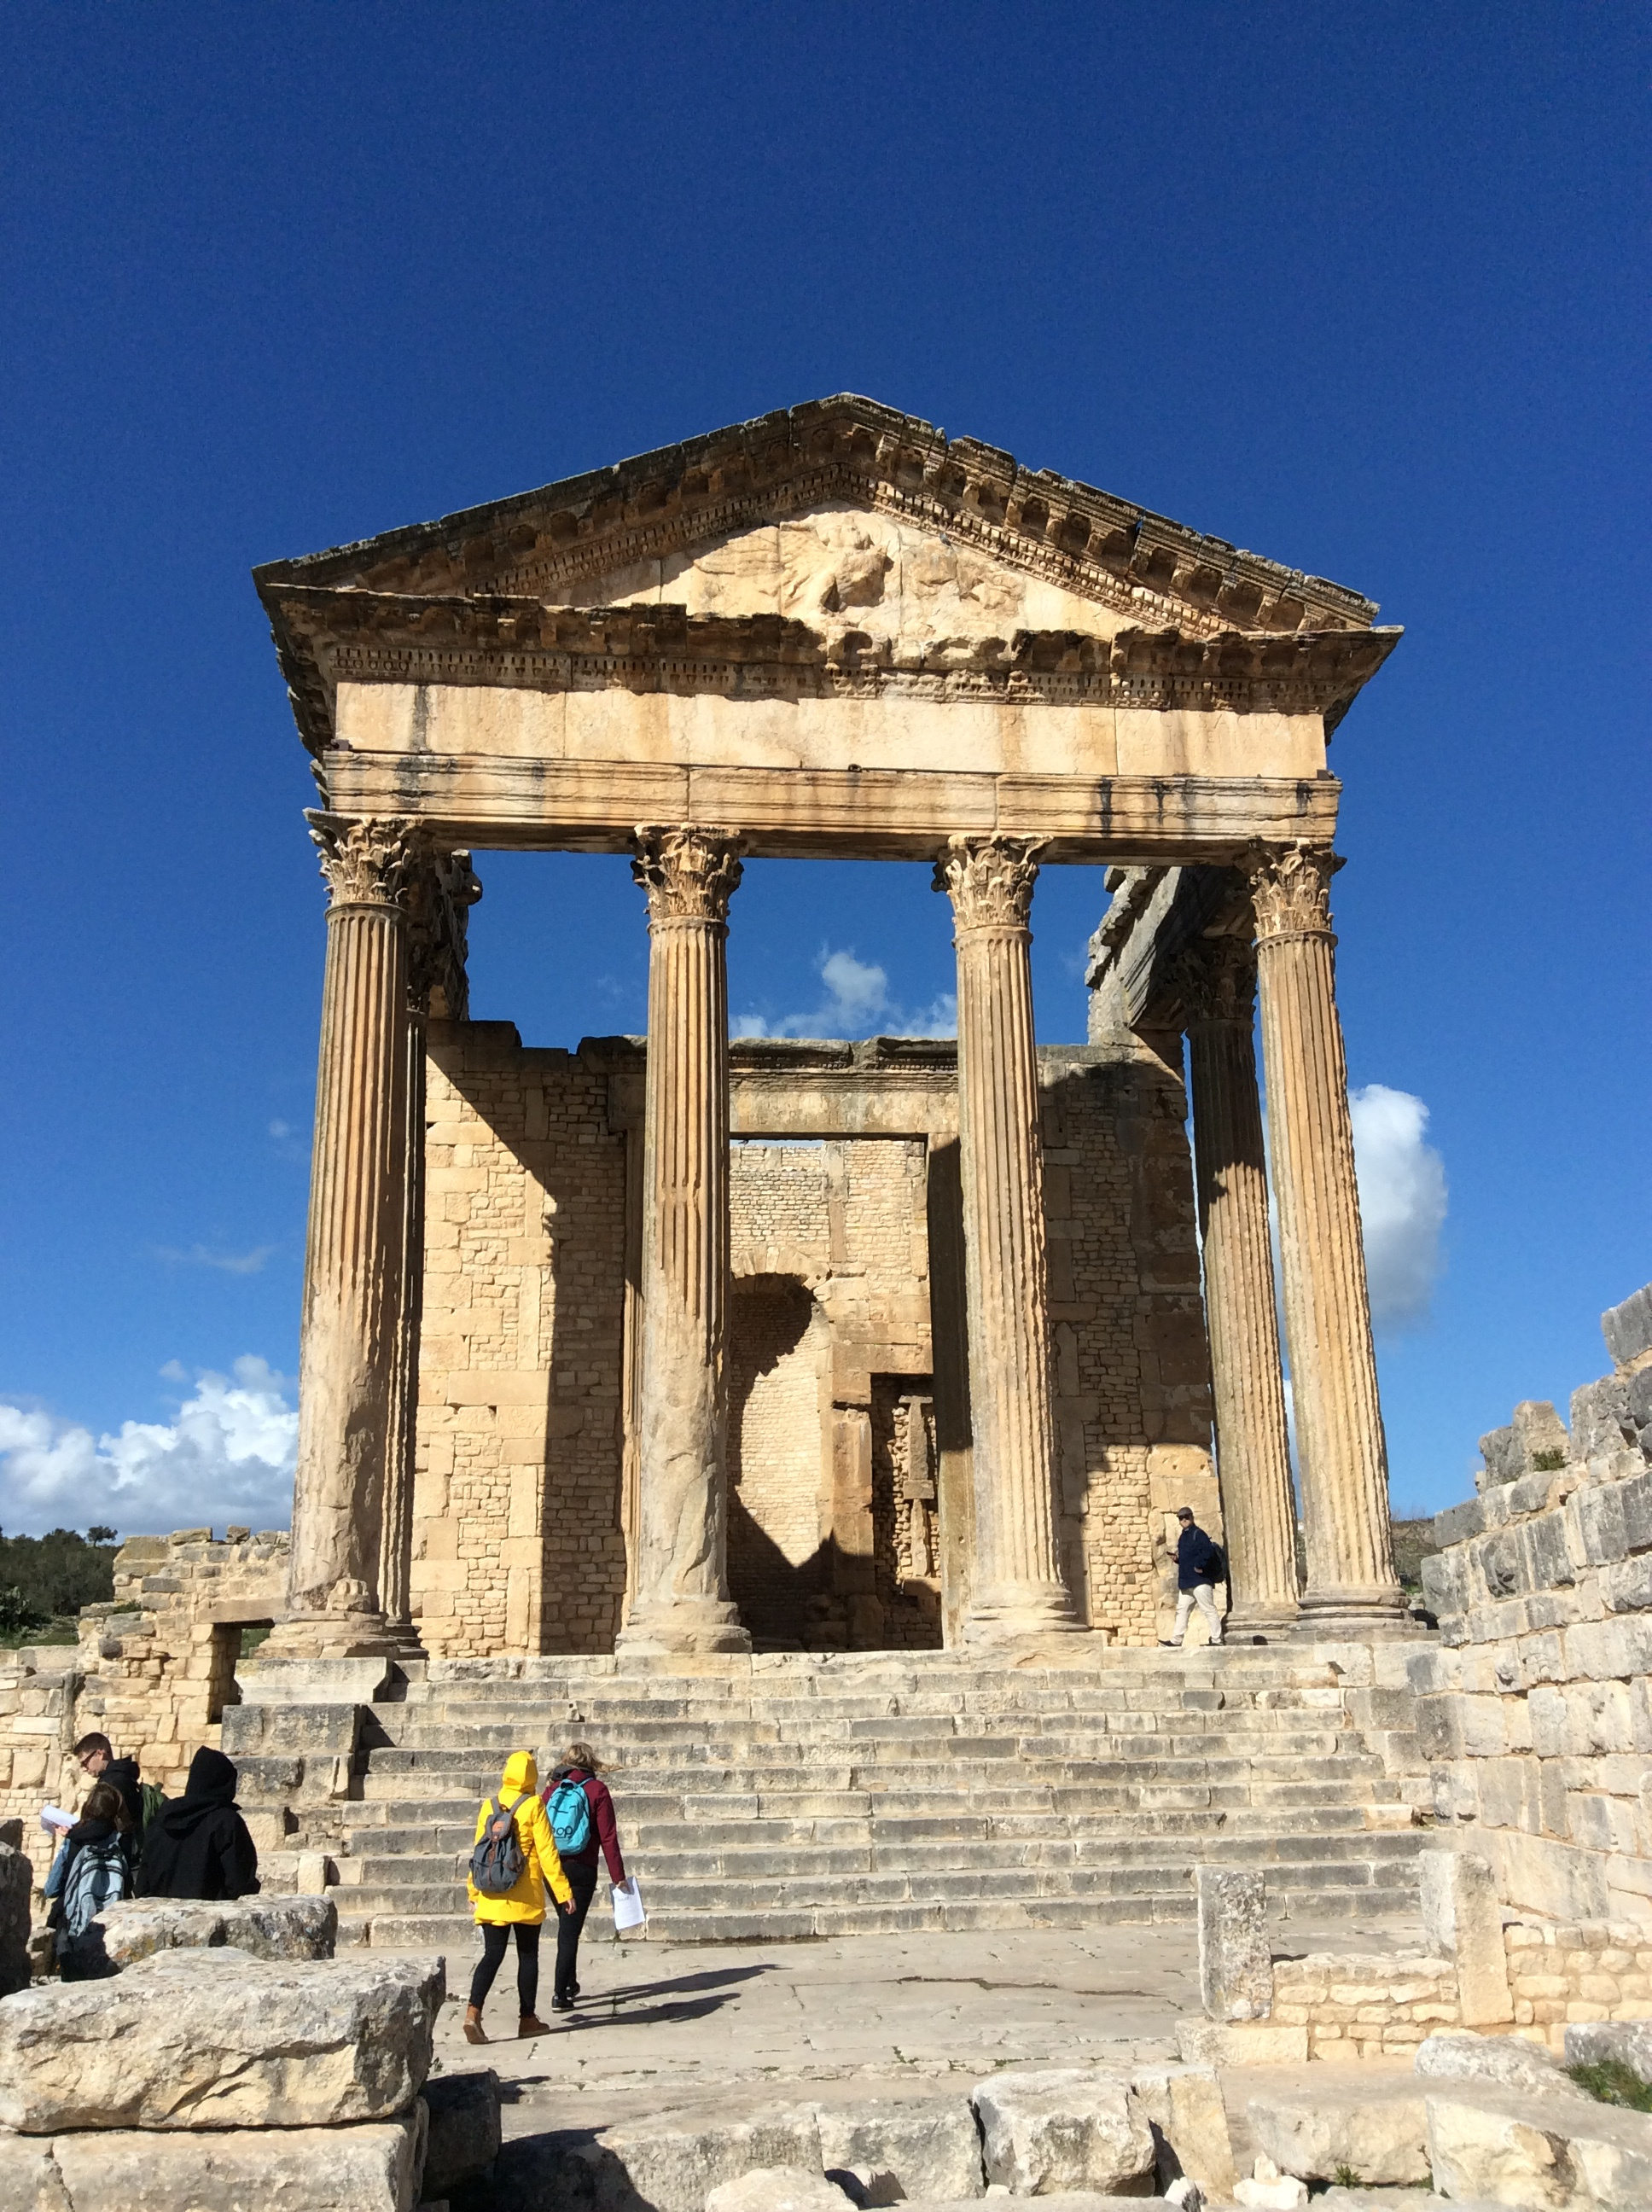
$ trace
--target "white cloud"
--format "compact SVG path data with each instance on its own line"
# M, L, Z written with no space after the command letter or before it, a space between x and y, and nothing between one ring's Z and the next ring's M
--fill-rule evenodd
M1430 1110L1417 1097L1374 1083L1350 1093L1356 1164L1374 1327L1400 1328L1424 1319L1441 1267L1440 1239L1449 1203L1446 1176L1440 1154L1424 1139Z
M219 1252L197 1243L187 1249L168 1247L155 1247L155 1256L172 1265L198 1266L239 1275L260 1273L276 1248L275 1244L260 1245L243 1253Z
M737 1018L732 1033L738 1037L852 1038L877 1033L920 1037L952 1037L956 1033L956 999L952 994L941 994L926 1008L908 1013L890 996L887 973L881 966L859 960L852 948L823 950L816 963L827 996L811 1011L789 1015L772 1022L752 1013Z
M52 1527L109 1522L124 1534L168 1532L175 1528L241 1522L263 1528L288 1525L298 1416L288 1402L286 1380L259 1358L245 1357L234 1361L234 1379L208 1370L197 1373L194 1390L170 1424L125 1421L118 1432L94 1438L88 1428L13 1404L0 1402L0 1528L37 1534Z

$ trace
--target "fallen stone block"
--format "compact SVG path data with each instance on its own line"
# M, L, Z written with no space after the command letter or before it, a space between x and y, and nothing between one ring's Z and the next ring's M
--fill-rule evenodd
M1151 2129L1125 2076L1108 2071L1075 2069L1003 2073L977 2085L970 2094L981 2129L986 2180L1017 2193L1045 2197L1055 2191L1078 2190L1127 2194L1155 2172L1155 2146Z
M914 2101L887 2099L817 2107L822 2165L829 2178L842 2174L853 2185L849 2192L861 2205L879 2206L919 2198L953 2201L979 2198L985 2189L981 2143L973 2108L966 2097Z
M21 1992L0 2005L0 2125L40 2136L70 2130L313 2127L388 2118L410 2108L428 2073L434 2021L446 1990L440 1958L364 1956L360 1960L265 1961L228 1948L162 1952L105 1981L49 1985Z
M1652 2021L1568 2024L1564 2032L1565 2065L1596 2064L1614 2060L1624 2065L1642 2081L1652 2085Z
M1029 2197L1005 2193L991 2198L994 2212L1194 2212L1194 2208L1183 2206L1183 2199L1157 2196L1103 2194L1092 2191L1057 2191ZM905 2204L902 2212L980 2212L980 2200L917 2200ZM1413 2212L1409 2203L1400 2212Z
M1567 2212L1567 2207L1591 2208L1591 2212L1644 2212L1652 2201L1652 2117L1611 2107L1582 2097L1539 2096L1478 2085L1473 2090L1431 2092L1425 2100L1430 2160L1436 2190L1455 2200L1479 2197L1535 2212Z
M1283 2174L1307 2182L1333 2182L1340 2172L1355 2174L1364 2185L1411 2187L1430 2179L1426 2142L1425 2093L1412 2076L1377 2069L1335 2068L1327 2081L1272 2087L1248 2101L1247 2116L1257 2143Z
M706 2198L704 2212L842 2212L853 2201L841 2189L821 2174L790 2166L755 2171L712 2189Z
M1413 2073L1429 2081L1475 2081L1531 2094L1578 2094L1552 2056L1540 2046L1522 2038L1446 2032L1431 2034L1418 2046L1413 2059Z
M0 1837L0 1997L27 1988L30 1978L30 1908L33 1865L21 1850L21 1822L7 1822L9 1836Z
M1305 2025L1288 2026L1272 2021L1236 2023L1218 2021L1186 2015L1176 2023L1176 2039L1179 2054L1184 2063L1200 2067L1260 2067L1305 2063L1309 2057L1308 2029Z
M1256 2158L1252 2176L1241 2178L1235 2185L1234 2200L1248 2212L1300 2212L1309 2201L1306 2185L1296 2177L1281 2174L1273 2161L1264 2154Z
M0 2134L0 2207L6 2212L412 2212L423 2147L424 2112L416 2104L411 2112L394 2120L329 2129L305 2128L182 2135L122 2130L91 2131L46 2138Z
M1129 2079L1143 2114L1156 2132L1156 2173L1162 2187L1181 2175L1191 2179L1208 2195L1222 2200L1230 2197L1236 2174L1230 2126L1218 2078L1213 2068L1183 2065L1135 2070Z
M1207 2016L1217 2021L1249 2021L1266 2019L1272 2008L1273 1984L1266 1921L1265 1878L1259 1873L1201 1865L1195 1869L1201 1999Z
M167 1949L232 1947L255 1957L274 1960L325 1959L333 1957L338 1922L336 1905L327 1898L295 1896L209 1903L167 1899L131 1899L107 1907L94 1924L102 1930L105 1954L112 1964L123 1968Z
M427 2078L422 2094L429 2120L422 2193L427 2199L440 2199L461 2185L483 2175L496 2159L501 2140L500 2081L492 2069Z
M573 2151L574 2171L567 2173L565 2187L550 2202L591 2203L601 2212L636 2212L639 2203L657 2212L701 2212L713 2190L760 2169L793 2168L821 2177L819 2134L813 2105L774 2107L733 2119L688 2112L663 2112L606 2130L598 2142L580 2144Z
M1429 1950L1455 1963L1461 2021L1468 2027L1512 2021L1514 2015L1497 1887L1489 1862L1472 1854L1436 1850L1424 1852L1418 1861L1422 1917Z

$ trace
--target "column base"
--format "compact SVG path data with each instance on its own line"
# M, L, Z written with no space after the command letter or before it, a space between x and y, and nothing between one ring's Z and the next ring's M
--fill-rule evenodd
M963 1642L969 1650L1031 1644L1052 1638L1066 1638L1089 1632L1088 1625L1076 1618L1070 1593L1061 1584L1011 1583L988 1586L975 1594L965 1619Z
M398 1640L399 1632L378 1614L349 1612L292 1615L278 1622L256 1654L259 1660L338 1660L364 1658L395 1658L404 1656L405 1645Z
M615 1645L616 1656L659 1656L750 1653L752 1648L750 1634L739 1620L737 1607L730 1601L687 1600L656 1607L634 1608L630 1620L618 1633Z
M1305 1640L1334 1640L1344 1634L1360 1638L1373 1634L1404 1634L1416 1632L1405 1591L1397 1585L1331 1586L1307 1592L1303 1597L1296 1633Z
M1264 1637L1271 1640L1283 1639L1295 1632L1300 1620L1299 1605L1287 1601L1260 1602L1235 1604L1225 1619L1224 1633L1229 1638Z

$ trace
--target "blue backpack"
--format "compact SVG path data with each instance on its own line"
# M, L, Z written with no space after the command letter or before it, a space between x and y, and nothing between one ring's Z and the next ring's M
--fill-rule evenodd
M578 1856L589 1848L592 1838L592 1823L589 1802L582 1785L566 1778L556 1784L547 1808L550 1828L560 1856Z

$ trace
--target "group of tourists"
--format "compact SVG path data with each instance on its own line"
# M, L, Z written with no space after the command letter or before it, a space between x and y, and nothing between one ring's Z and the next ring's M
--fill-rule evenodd
M58 1971L70 1980L106 1971L92 1926L106 1906L133 1896L225 1901L258 1891L257 1850L235 1802L238 1774L233 1762L216 1750L203 1747L194 1754L182 1796L170 1801L155 1785L143 1784L137 1761L115 1756L108 1736L94 1731L78 1741L71 1753L92 1784L77 1817L59 1836L58 1848L44 1886Z

